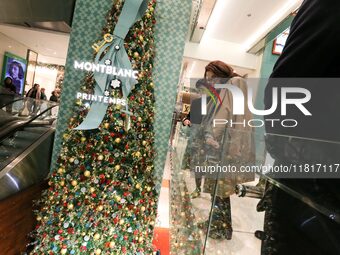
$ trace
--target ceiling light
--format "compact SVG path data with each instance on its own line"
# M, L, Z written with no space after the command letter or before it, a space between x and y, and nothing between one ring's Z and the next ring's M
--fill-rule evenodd
M11 44L10 46L9 44L8 48L12 48Z

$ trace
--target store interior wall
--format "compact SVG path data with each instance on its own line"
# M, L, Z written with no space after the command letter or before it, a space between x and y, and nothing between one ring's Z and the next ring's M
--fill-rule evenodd
M2 33L0 33L0 70L2 70L4 56L5 52L9 52L22 58L26 59L27 52L30 48L20 42L9 37ZM54 90L56 85L57 75L57 70L55 70L44 67L37 66L35 72L34 83L38 83L41 87L46 89L46 94L48 100ZM59 65L65 65L66 58L56 58L42 55L38 52L38 63L54 64ZM29 90L31 86L29 85L25 87L25 93ZM66 48L69 45L65 45Z
M288 28L293 20L293 15L290 15L284 20L276 27L266 36L266 44L263 52L262 61L260 72L260 77L261 79L265 79L269 78L272 72L274 66L280 55L276 55L272 54L273 43L276 37ZM263 109L264 107L264 92L266 84L265 82L260 82L259 85L256 102L256 105L258 109Z
M26 59L26 58L28 47L15 40L14 40L11 38L2 33L0 33L0 70L2 70L3 65L3 61L5 52L8 52L18 56L22 58Z
M56 69L52 69L45 67L41 66L37 66L36 69L34 82L40 84L41 89L42 88L45 88L45 93L47 97L47 99L49 99L52 93L55 89L56 84L57 76L58 71Z

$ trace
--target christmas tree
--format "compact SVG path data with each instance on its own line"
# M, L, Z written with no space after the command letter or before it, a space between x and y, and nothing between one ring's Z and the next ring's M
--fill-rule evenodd
M70 119L68 128L63 137L62 149L59 156L56 169L52 172L49 182L49 189L43 192L42 199L36 202L40 209L36 212L38 223L32 237L35 241L31 244L33 248L31 254L139 254L153 254L152 239L156 216L158 193L157 195L153 176L154 168L153 163L155 152L153 147L154 137L153 125L154 119L154 87L152 76L154 53L155 0L150 0L145 14L142 19L136 22L125 39L125 47L134 70L139 70L138 82L126 99L129 106L130 115L122 111L122 105L110 105L101 126L95 130L85 131L73 130L84 120L89 110L90 102L80 99L75 102L73 117ZM113 32L124 4L124 0L114 0L112 9L108 13L105 26L102 31L102 35ZM81 91L89 94L93 93L95 82L92 72L85 75ZM107 92L113 97L119 98L123 97L121 88L115 86Z

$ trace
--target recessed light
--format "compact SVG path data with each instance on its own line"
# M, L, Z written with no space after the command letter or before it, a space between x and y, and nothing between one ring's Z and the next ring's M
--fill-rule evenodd
M58 53L56 52L52 53L55 55Z
M11 44L10 46L9 44L8 48L12 48Z

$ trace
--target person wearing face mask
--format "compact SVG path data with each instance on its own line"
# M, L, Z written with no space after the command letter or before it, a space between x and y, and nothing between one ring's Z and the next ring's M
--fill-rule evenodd
M205 71L205 83L201 83L199 86L206 93L217 98L211 99L207 102L207 113L203 118L202 123L204 131L204 145L208 161L206 165L214 165L217 163L221 165L238 165L242 162L254 162L255 157L252 136L252 128L241 125L236 125L232 126L226 125L213 126L213 119L232 120L239 123L245 121L247 122L253 117L246 104L248 98L245 98L245 115L233 115L233 98L231 92L227 89L214 89L215 84L230 84L242 90L243 94L247 97L247 86L245 80L232 69L233 68L221 61L213 61L206 66ZM206 174L204 185L204 192L211 193L214 202L215 201L210 229L209 237L216 239L225 239L230 240L232 237L232 229L230 195L234 194L235 185L241 183L254 180L254 175L243 176L239 175L233 176L228 174L213 177ZM199 224L200 229L208 227L208 221ZM216 199L213 198L215 191L216 186Z

